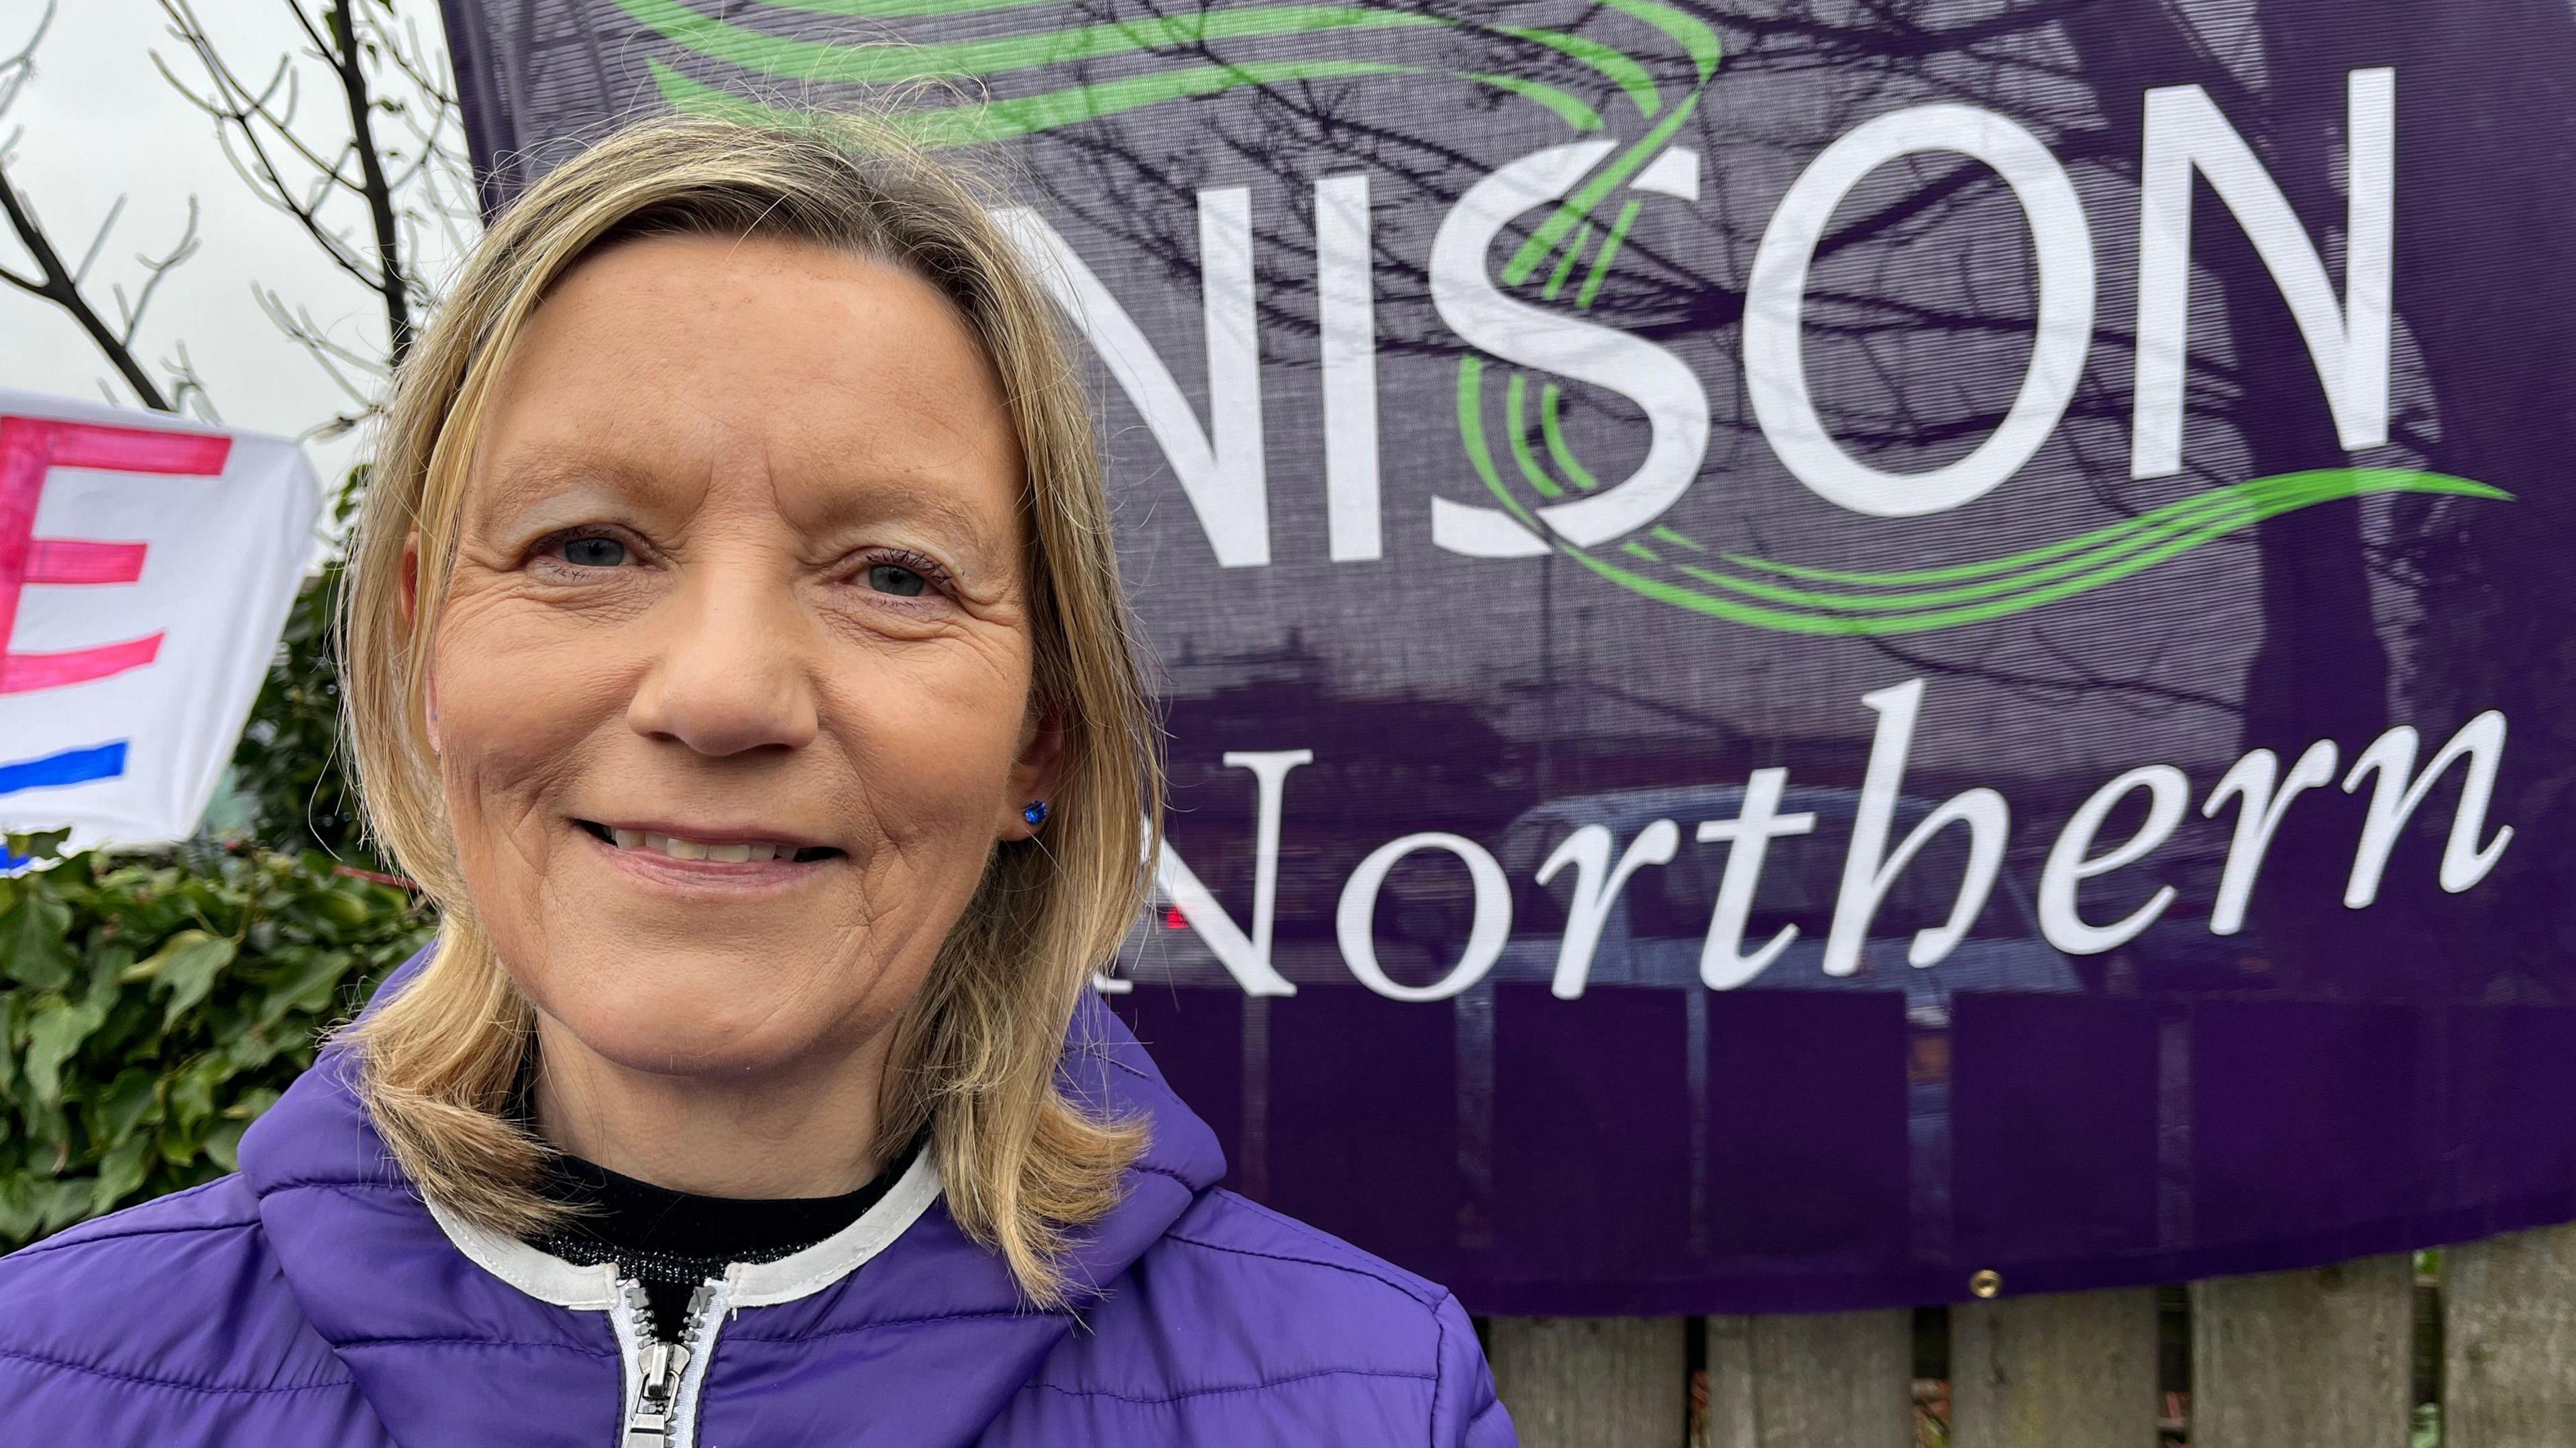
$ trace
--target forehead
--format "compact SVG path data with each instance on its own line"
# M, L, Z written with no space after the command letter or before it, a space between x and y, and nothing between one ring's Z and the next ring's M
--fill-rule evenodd
M767 482L783 510L813 514L816 525L853 506L874 510L901 499L926 512L999 523L1016 513L1022 473L1015 426L993 363L952 303L909 270L872 258L780 238L671 237L622 243L575 266L536 309L495 377L469 471L468 514L482 514L577 489L674 500L728 478Z

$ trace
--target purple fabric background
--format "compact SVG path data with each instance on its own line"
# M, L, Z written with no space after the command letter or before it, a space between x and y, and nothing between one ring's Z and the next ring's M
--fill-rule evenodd
M1295 995L1247 996L1183 914L1141 921L1118 1007L1223 1143L1239 1188L1451 1286L1477 1312L1640 1313L1840 1308L1958 1299L1981 1268L2019 1294L2292 1267L2576 1217L2576 873L2563 817L2576 766L2565 456L2576 421L2576 282L2566 223L2576 130L2576 12L2539 0L1606 6L1530 3L1391 7L1444 25L1196 41L985 74L1003 102L1210 62L1392 58L1413 78L1289 79L1121 112L958 154L1010 159L1025 193L1130 314L1205 427L1212 396L1199 266L1203 192L1246 187L1257 279L1269 563L1222 568L1133 397L1102 383L1125 560L1166 680L1176 851L1238 929L1252 928L1257 792L1228 752L1313 750L1283 788L1273 963ZM1491 504L1461 436L1461 342L1434 307L1425 262L1441 218L1496 168L1586 134L1632 142L1653 124L1597 74L1478 26L1497 19L1617 45L1675 97L1694 82L1684 34L1703 25L1725 52L1672 141L1698 156L1699 198L1647 195L1588 314L1681 357L1706 392L1712 432L1695 484L1659 521L1705 550L1853 572L1931 568L2037 548L2245 479L2351 465L2442 472L2513 496L2367 496L2289 512L2082 595L1980 622L1887 637L1779 633L1691 611L1615 583L1573 556L1462 558L1432 544L1431 499ZM1781 194L1824 147L1877 115L1937 102L1981 105L2029 129L2065 169L2083 203L2100 289L2083 383L2047 444L2002 486L1958 510L1891 520L1833 508L1792 477L1747 402L1741 332L1747 274ZM1810 289L1806 370L1828 426L1852 454L1906 472L1953 462L1993 431L2025 371L2035 302L2028 225L1983 167L1922 155L1873 173L1833 216ZM2197 186L2184 474L2129 477L2142 121L2150 88L2200 85L2277 181L2343 296L2347 75L2396 69L2390 441L2347 453L2282 293L2209 185ZM690 0L691 25L642 0L446 0L473 140L493 203L618 117L709 91L829 105L864 92L758 41L943 43L1247 8L1085 0L892 22ZM2492 872L2458 894L2435 884L2460 772L2427 796L2368 910L2343 906L2363 801L2328 786L2289 811L2240 935L2207 929L2234 812L2198 808L2246 751L2336 741L2343 768L2388 728L2420 728L2425 756L2487 709L2510 727L2482 834L2517 832ZM1876 720L1860 696L1919 678L1927 690L1903 792L1914 812L1971 786L2000 790L2015 822L1999 888L1966 945L1928 970L1905 964L1902 900L1886 909L1855 976L1822 975L1814 954L1842 851ZM1512 920L1499 962L1470 990L1432 1003L1387 1000L1356 981L1335 934L1335 903L1364 855L1426 830L1477 841L1509 877ZM1350 174L1370 182L1383 556L1328 557L1314 186ZM2079 957L2041 940L2032 897L2052 838L2087 794L2127 768L2179 767L2194 806L2170 843L2084 894L2098 923L2171 886L2167 916L2115 952ZM1751 770L1779 766L1823 818L1815 835L1775 846L1755 933L1798 922L1808 938L1745 989L1709 991L1695 973L1723 849L1691 842L1693 820L1728 817ZM1579 825L1607 824L1616 854L1654 817L1679 821L1680 855L1633 878L1576 1001L1548 993L1569 891L1536 870ZM1467 872L1436 851L1397 866L1372 917L1387 974L1422 986L1461 956L1470 916ZM1565 433L1604 481L1638 467L1648 429L1621 396L1567 383ZM1595 133L1462 76L1543 79L1600 111ZM1929 850L1913 874L1941 902L1962 868L1956 842Z

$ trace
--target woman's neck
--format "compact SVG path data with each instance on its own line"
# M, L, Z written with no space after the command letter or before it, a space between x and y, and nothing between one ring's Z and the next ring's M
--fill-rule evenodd
M533 1103L536 1128L549 1142L569 1154L636 1180L700 1196L738 1198L822 1198L852 1192L870 1181L884 1165L874 1149L879 1123L879 1089L892 1032L883 1033L827 1068L725 1078L633 1070L593 1053L559 1026L541 1016Z

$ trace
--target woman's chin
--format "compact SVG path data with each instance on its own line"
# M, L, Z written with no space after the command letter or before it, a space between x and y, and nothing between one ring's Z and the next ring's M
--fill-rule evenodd
M773 1029L735 1028L719 1020L700 1019L681 1023L657 1023L639 1028L587 1029L567 1022L567 1029L583 1050L627 1072L698 1078L739 1078L765 1075L807 1055L813 1043L796 1041Z
M845 1034L844 1022L815 1012L810 994L750 988L712 972L710 976L660 981L629 974L618 981L615 991L580 991L576 1000L558 1003L539 998L539 1008L588 1053L626 1070L662 1075L741 1077L783 1067Z

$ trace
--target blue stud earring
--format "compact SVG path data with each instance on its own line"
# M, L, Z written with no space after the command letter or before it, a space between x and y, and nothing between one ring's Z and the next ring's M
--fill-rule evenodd
M1040 800L1027 804L1021 812L1022 818L1033 827L1043 825L1049 814L1049 807L1046 801Z

